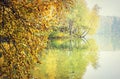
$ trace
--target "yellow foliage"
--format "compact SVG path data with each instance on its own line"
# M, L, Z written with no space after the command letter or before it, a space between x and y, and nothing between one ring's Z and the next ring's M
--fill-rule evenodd
M73 3L72 3L74 0L32 0L3 0L1 1L0 2L0 38L1 36L0 43L0 50L2 50L3 51L4 61L1 67L0 66L1 71L0 73L1 75L5 74L8 78L13 79L28 79L32 78L32 76L30 70L33 66L35 63L40 63L38 56L38 55L46 46L48 40L48 36L50 31L50 27L53 26L58 25L59 21L60 23L61 15L65 13L65 7L67 11L69 7L70 8Z

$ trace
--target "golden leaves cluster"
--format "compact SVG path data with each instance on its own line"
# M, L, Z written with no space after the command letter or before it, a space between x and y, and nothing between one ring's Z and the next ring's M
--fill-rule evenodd
M58 25L59 21L60 21L61 15L65 13L65 8L67 11L69 7L70 8L74 0L32 0L4 0L0 1L0 52L4 58L3 64L0 65L0 78L7 77L11 79L28 79L32 78L32 76L30 70L32 67L33 69L33 64L38 63L40 63L38 54L45 48L47 43L50 30L50 27Z

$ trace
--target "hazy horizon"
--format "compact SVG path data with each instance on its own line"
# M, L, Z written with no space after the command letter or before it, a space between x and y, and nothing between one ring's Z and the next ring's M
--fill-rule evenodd
M119 2L120 4L120 0L86 0L87 4L90 9L96 4L100 7L99 14L99 15L104 16L115 16L120 17L120 7L119 9L120 5Z

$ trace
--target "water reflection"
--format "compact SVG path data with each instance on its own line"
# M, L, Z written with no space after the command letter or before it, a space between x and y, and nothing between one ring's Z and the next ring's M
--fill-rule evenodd
M106 34L103 35L99 34L101 35L96 35L95 38L101 51L120 51L120 35L119 34L115 35L104 35Z
M86 71L86 69L88 65L92 65L93 68L97 68L98 67L97 63L98 57L98 47L96 43L93 39L88 39L86 44L82 39L53 39L51 40L50 41L48 47L43 53L40 58L42 64L36 64L36 66L34 70L32 71L34 72L33 74L35 78L40 79L82 79L82 78Z
M119 39L120 41L120 36L119 34L115 35L114 36L112 32L111 36L109 33L109 35L105 34L101 35L96 35L95 39L96 39L97 44L99 48L99 62L98 60L99 64L99 68L97 70L93 69L90 65L87 67L87 70L85 74L84 73L84 78L82 79L120 79L120 70L119 66L120 68L120 62L119 64L120 58L120 43Z

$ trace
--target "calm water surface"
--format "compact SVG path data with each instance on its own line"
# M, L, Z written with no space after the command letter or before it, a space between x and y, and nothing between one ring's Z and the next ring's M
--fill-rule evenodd
M120 37L117 35L113 36L105 35L99 35L95 36L97 38L95 38L99 47L99 54L98 52L99 56L99 61L98 59L99 67L96 69L94 69L90 64L87 68L87 70L85 74L84 75L83 79L120 79Z
M119 36L113 38L112 36L102 35L97 35L93 38L81 39L54 39L50 40L47 48L43 53L40 58L41 58L41 65L36 65L36 67L34 71L34 74L35 78L40 79L120 79L120 54L119 49L120 49Z

